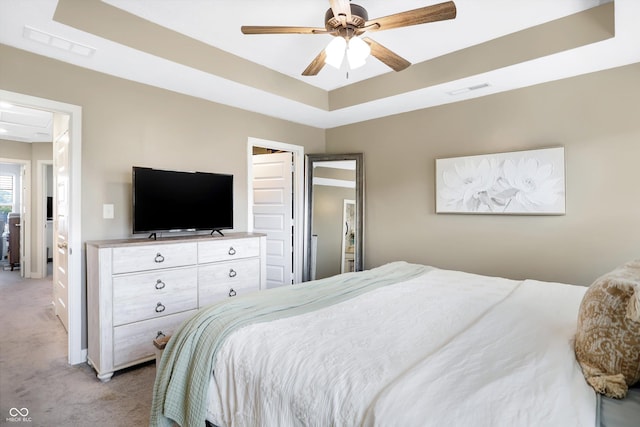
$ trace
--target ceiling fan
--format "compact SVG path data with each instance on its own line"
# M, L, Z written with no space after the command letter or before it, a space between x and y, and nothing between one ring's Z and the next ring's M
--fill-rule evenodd
M242 34L329 34L335 37L327 47L320 52L301 74L305 76L316 76L326 63L339 69L346 55L351 70L363 65L367 56L371 54L395 71L400 71L408 67L411 63L387 48L367 37L358 37L367 32L373 32L451 19L456 17L456 7L453 1L446 2L398 13L375 19L369 19L366 9L356 4L352 4L347 0L329 0L330 6L325 15L325 28L278 26L241 26Z

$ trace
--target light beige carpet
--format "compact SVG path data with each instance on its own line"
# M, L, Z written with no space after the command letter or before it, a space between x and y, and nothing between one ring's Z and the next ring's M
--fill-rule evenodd
M0 425L23 426L148 426L155 369L154 362L116 373L110 382L102 383L96 378L95 373L86 363L73 366L67 364L67 334L54 314L52 304L52 284L51 280L20 279L20 271L0 271ZM22 420L20 414L12 417L19 409L22 414L26 412L23 408L28 410L27 420Z

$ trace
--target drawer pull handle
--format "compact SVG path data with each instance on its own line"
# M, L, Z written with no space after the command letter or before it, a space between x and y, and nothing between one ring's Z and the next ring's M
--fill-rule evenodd
M236 254L236 250L232 247L230 247L228 251L228 254L233 256L234 255Z
M156 339L160 337L164 337L166 336L162 331L158 331L156 337Z
M160 263L164 262L165 259L164 256L161 255L161 253L157 253L156 258L155 256L154 260L156 263Z
M232 288L231 288L228 295L230 297L236 296L236 291Z
M163 289L166 285L161 279L158 279L155 285L155 287L158 291L159 290Z
M156 307L155 310L158 314L159 313L163 312L166 308L161 302L158 302Z
M237 273L234 269L230 269L229 273L229 277L234 278L232 277L236 277Z

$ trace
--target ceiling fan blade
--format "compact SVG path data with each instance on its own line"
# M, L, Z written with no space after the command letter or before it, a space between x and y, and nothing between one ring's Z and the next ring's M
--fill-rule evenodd
M373 56L397 72L405 69L412 64L392 51L367 37L361 39L366 42L370 46L371 50L371 55Z
M334 17L340 21L342 26L346 28L348 22L351 22L351 8L349 0L330 0L330 6L333 12Z
M242 26L241 30L243 34L325 34L330 32L324 28L302 27L277 26Z
M318 74L324 66L326 57L325 49L323 49L313 60L302 73L303 76L314 76Z
M442 3L407 11L367 21L365 25L369 31L379 31L439 21L452 19L456 18L457 10L453 1L449 1Z

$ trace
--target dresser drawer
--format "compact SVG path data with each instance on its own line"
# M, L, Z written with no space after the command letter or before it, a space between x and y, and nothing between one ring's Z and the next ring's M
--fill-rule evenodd
M115 326L121 325L141 320L150 319L197 308L198 300L197 267L193 267L154 271L139 274L121 275L113 278L113 322Z
M198 273L199 293L198 297L199 301L199 307L203 307L227 298L237 296L259 290L260 286L260 260L256 258L207 265L199 267Z
M114 368L118 369L144 359L152 359L155 355L155 348L152 341L157 337L159 331L167 335L172 335L177 328L186 320L195 314L197 310L189 311L135 323L114 328L113 339L113 354Z
M222 261L259 256L260 250L260 242L259 238L248 238L235 240L230 239L215 241L210 241L198 242L198 263L205 263Z
M140 246L136 245L114 248L113 252L112 273L116 274L141 271L175 267L191 265L195 265L197 261L197 244L194 242L190 243L158 244Z

